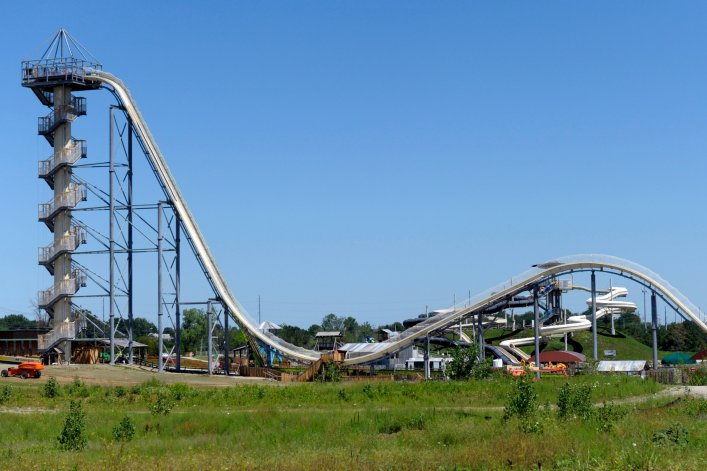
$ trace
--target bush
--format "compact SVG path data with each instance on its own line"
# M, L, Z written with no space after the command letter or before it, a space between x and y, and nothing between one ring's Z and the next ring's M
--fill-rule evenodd
M467 348L461 348L457 347L452 353L452 360L447 366L445 371L450 379L455 380L484 379L490 376L492 363L490 359L481 361L477 345L472 345Z
M47 380L43 387L42 391L42 395L47 398L53 398L58 396L60 392L58 383L56 379L52 377Z
M699 367L689 373L689 385L698 386L702 386L707 385L707 368Z
M531 379L521 376L515 383L513 388L507 398L504 408L503 420L506 421L515 416L521 419L524 419L535 415L538 409L537 396Z
M0 404L6 403L9 398L10 398L12 394L12 390L10 385L3 385L0 389Z
M664 446L671 445L681 447L685 447L689 443L688 432L680 422L676 422L666 429L654 432L652 439L653 443L658 446Z
M70 396L76 397L80 397L84 398L90 396L90 392L86 386L78 377L74 377L72 382L65 387Z
M119 424L114 427L112 432L114 440L120 442L128 442L132 440L135 434L136 429L134 424L132 420L126 414L123 418Z
M608 432L612 430L615 423L626 415L626 411L610 403L604 403L602 407L594 409L594 417L597 423L597 429L601 432Z
M153 415L168 415L171 411L174 406L174 404L169 395L162 391L159 391L155 400L151 404L149 408Z
M559 419L579 418L583 420L587 420L592 417L593 409L591 399L591 386L587 385L572 385L565 383L561 388L558 396L557 409L557 415Z
M335 363L325 363L323 366L319 375L317 378L317 381L322 382L339 382L341 379L341 373Z
M70 408L64 422L63 428L59 436L57 437L60 449L67 451L79 451L84 449L87 443L87 439L84 433L85 429L85 415L80 402L71 400Z
M346 389L343 388L338 391L338 395L339 399L346 401L349 401L351 397L350 396Z

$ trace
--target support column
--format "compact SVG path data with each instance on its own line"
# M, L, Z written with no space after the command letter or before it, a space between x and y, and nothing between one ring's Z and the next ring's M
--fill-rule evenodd
M230 374L230 354L229 339L230 335L229 328L229 318L230 314L229 310L227 306L225 306L224 311L224 348L225 352L224 365L224 371L227 376ZM255 351L254 354L258 354Z
M658 369L658 340L657 338L658 322L657 303L655 291L651 291L651 312L652 320L651 324L652 336L652 347L653 365L653 369Z
M113 132L114 107L110 105L109 112L109 308L110 330L110 364L115 365L115 293L114 263L115 249L114 226L115 216L115 205L114 182L115 177L114 158L114 130Z
M208 368L208 374L211 375L213 374L212 367L213 362L212 359L212 328L213 322L212 317L212 310L213 308L211 299L207 303L207 333L208 337L207 342L208 356L207 354Z
M71 137L72 131L71 120L67 120L59 125L53 133L54 158L58 160L72 143ZM57 258L54 264L53 284L55 288L65 285L72 277L72 253L66 253ZM54 110L55 116L65 116L72 111L72 95L70 87L64 85L54 86ZM54 175L54 201L57 201L68 192L72 191L72 169L69 165L58 169ZM65 210L58 213L52 220L54 244L58 246L64 237L70 234L72 218L71 210ZM58 328L66 321L71 321L72 307L71 297L69 296L57 301L53 307L52 328ZM70 363L72 354L71 349L71 340L62 342L62 348L64 352L64 362Z
M181 230L180 219L173 206L175 217L175 306L176 310L175 319L176 359L176 371L181 372L181 326L180 297L180 234Z
M429 381L430 377L429 353L429 347L430 343L429 338L429 333L425 335L425 339L424 362L424 379Z
M157 242L157 250L158 258L157 275L158 307L157 313L158 321L158 372L163 372L164 368L163 355L163 299L164 299L162 274L163 256L163 242L164 238L162 221L163 211L163 202L158 202L158 214L157 229L158 233Z
M593 359L595 362L598 361L598 339L596 309L596 284L595 273L593 270L591 273L591 306L592 314L591 318L592 322L592 331Z
M539 330L539 309L538 292L538 288L536 285L533 290L533 297L534 319L534 332L535 354L535 366L537 370L536 373L536 380L540 380L540 353Z
M128 225L127 230L127 274L128 278L127 282L128 294L128 363L133 365L133 329L134 325L133 300L133 231L132 184L133 174L132 143L133 125L132 121L128 116L127 121L128 142L127 157L128 164L127 177L127 221Z
M485 359L485 338L483 324L483 315L479 313L479 323L478 321L479 329L478 335L479 345L479 357L483 362Z

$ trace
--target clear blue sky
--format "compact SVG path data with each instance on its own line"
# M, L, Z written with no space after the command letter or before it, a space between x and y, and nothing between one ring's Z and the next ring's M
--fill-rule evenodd
M489 287L543 260L575 253L607 253L637 261L659 273L701 307L707 306L706 202L707 144L707 5L700 2L395 2L389 1L227 2L121 2L112 6L67 1L57 14L47 3L4 4L0 54L4 171L0 287L0 311L31 312L30 299L51 280L36 264L36 247L50 242L48 230L36 221L36 204L51 197L47 186L36 179L36 161L49 155L49 146L36 133L36 117L47 113L28 89L20 88L20 60L37 58L51 35L63 26L131 88L235 294L254 316L261 294L264 318L306 326L333 312L377 324L399 320ZM92 158L100 160L106 117L89 93L89 121L98 119L103 138L88 138ZM154 295L150 287L137 301L136 314L154 318ZM196 289L199 273L184 274L185 290L194 297L209 295ZM146 174L140 185L154 184Z

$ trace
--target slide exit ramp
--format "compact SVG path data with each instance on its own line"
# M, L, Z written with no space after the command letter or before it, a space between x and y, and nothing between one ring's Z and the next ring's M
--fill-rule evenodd
M389 340L376 344L375 351L363 356L345 360L344 365L368 363L389 355L413 343L415 339L444 329L474 314L495 303L525 291L546 280L568 273L595 271L617 274L641 283L658 294L663 300L684 317L693 320L703 331L707 332L707 321L702 313L683 295L655 273L630 261L603 255L578 255L563 258L542 264L492 289L483 292L439 315L431 317ZM133 122L139 142L162 187L182 222L185 233L194 253L212 288L225 305L236 322L252 336L276 349L286 357L307 362L316 362L320 357L320 353L290 344L268 332L260 330L231 292L209 248L174 179L158 146L129 91L122 81L110 73L96 70L90 72L86 78L100 82L110 90Z

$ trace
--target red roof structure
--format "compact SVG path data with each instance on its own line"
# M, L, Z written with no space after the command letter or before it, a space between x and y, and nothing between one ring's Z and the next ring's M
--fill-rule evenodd
M546 363L550 362L557 363L573 363L582 362L586 361L586 357L583 354L571 351L547 351L540 353L540 363ZM535 361L535 356L531 356L530 361Z
M707 359L707 350L703 350L694 354L692 357L689 358L692 360L703 360Z

